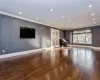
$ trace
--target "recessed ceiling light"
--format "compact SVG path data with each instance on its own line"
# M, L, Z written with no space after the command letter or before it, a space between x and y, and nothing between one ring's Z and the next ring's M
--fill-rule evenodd
M35 18L38 20L39 20L39 18Z
M95 18L92 19L95 20Z
M90 15L94 16L96 14L93 13Z
M22 13L23 12L19 12L20 16Z
M64 18L64 16L61 17Z
M70 19L69 22L71 22Z
M90 4L89 7L90 8L93 6Z
M46 22L49 23L51 22Z
M93 23L96 24L96 22Z
M52 10L54 9L50 9L50 12L54 11Z

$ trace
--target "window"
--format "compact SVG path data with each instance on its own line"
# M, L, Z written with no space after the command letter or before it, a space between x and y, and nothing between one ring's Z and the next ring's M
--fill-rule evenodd
M92 30L83 30L79 31L73 31L73 43L78 44L92 44Z
M77 43L78 40L77 39L78 35L73 35L73 43Z

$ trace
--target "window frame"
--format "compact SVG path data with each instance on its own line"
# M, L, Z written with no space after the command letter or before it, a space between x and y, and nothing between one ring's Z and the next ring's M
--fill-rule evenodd
M74 44L79 45L77 44L82 45L92 45L93 43L93 30L92 29L88 29L92 31L88 32L78 33L74 33L74 31L72 31L72 44ZM74 43L73 40L73 35L76 34L76 35L81 34L85 34L86 35L86 33L90 33L91 35L91 40L92 38L91 43L92 44L84 43ZM86 29L82 30L75 30L78 31L85 31ZM86 41L86 36L85 37L85 43ZM78 41L78 36L77 39Z

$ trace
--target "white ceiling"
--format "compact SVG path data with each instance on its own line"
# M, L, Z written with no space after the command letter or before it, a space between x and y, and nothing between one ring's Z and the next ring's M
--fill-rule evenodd
M100 25L100 0L0 0L0 11L6 12L11 14L19 16L35 21L37 21L43 24L51 26L56 28L63 29L71 29L87 27L98 25ZM91 3L92 5L92 6L90 9L89 6ZM95 15L93 16L90 15L93 13L95 13ZM50 13L50 9L53 9L52 13L51 11ZM19 14L19 12L22 12L22 14ZM95 18L95 21L94 20L93 22L93 18ZM64 16L64 18L61 17ZM37 17L38 19L38 20L36 19ZM68 21L70 20L71 22ZM95 22L96 22L96 24L94 23Z

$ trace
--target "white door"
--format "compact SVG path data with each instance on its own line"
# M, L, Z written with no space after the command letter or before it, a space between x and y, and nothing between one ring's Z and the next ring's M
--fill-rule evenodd
M55 47L59 46L59 38L60 40L59 34L59 30L55 29L52 29L51 27L51 46L55 46Z

